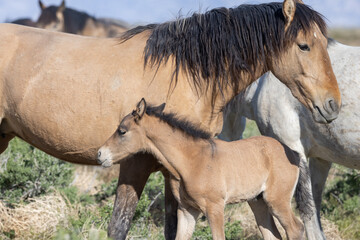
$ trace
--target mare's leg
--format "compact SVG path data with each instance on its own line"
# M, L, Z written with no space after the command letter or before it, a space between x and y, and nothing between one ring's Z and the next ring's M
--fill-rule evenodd
M176 240L184 240L191 239L191 237L195 228L196 222L197 219L200 213L200 211L196 209L191 207L187 207L185 208L181 206L180 206L177 211L178 219L177 227Z
M311 177L312 187L312 191L315 202L316 210L319 223L321 224L320 219L320 215L321 205L322 195L326 180L330 169L332 164L331 162L322 159L316 158L309 158L309 165Z
M273 217L270 213L270 211L267 205L262 198L259 199L254 201L247 201L250 206L255 216L257 224L264 239L265 240L281 239L281 236L275 224Z
M178 218L177 215L178 204L171 190L169 172L165 169L163 169L162 172L164 176L165 182L165 225L164 229L165 237L167 240L171 240L175 239L177 231Z
M9 141L14 138L14 136L9 134L0 134L0 154L4 152L8 146Z
M129 229L137 204L147 180L150 174L155 171L160 169L161 166L159 165L153 156L146 154L137 154L120 164L120 170L119 179L116 193L116 197L112 217L108 229L108 236L114 239L125 239Z
M320 222L317 217L313 193L312 189L311 176L305 176L309 179L304 184L304 188L308 189L309 193L309 202L311 202L311 204L313 215L302 219L304 223L306 232L306 237L307 235L308 240L324 240L326 239L324 234L321 228ZM300 154L301 163L303 167L307 167L308 166L306 157L304 155ZM304 170L304 168L300 168L300 171L304 174L310 175L309 171Z
M214 240L225 240L224 219L224 204L218 203L208 203L206 207L206 216L209 222L210 228L211 228L212 236Z
M228 110L224 115L224 119L223 128L219 136L217 137L219 138L226 141L232 141L240 139L242 139L242 135L245 129L246 125L246 119L245 117L241 117L239 113L235 110L231 111Z

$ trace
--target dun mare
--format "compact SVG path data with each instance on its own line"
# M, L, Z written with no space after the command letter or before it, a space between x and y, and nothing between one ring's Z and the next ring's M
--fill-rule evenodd
M245 117L255 120L262 134L273 137L285 144L298 153L304 163L309 158L312 188L317 214L311 221L305 221L305 226L310 227L316 224L317 216L320 220L320 214L322 194L327 176L332 162L344 165L351 168L360 169L360 107L359 96L360 88L358 79L360 75L360 48L343 45L333 40L329 40L328 50L334 71L338 81L342 96L342 106L338 119L327 125L316 123L308 112L292 95L290 91L271 73L266 74L248 88L236 98L236 102L224 113L224 128L219 137L228 140L235 140L240 139L245 126L241 117ZM270 93L276 90L281 97L276 97Z
M287 0L283 3L275 3L256 5L241 5L235 8L220 8L174 21L134 28L126 33L122 39L106 38L93 38L9 24L0 24L0 152L4 151L12 138L16 136L53 156L70 162L96 165L97 150L113 132L119 122L136 102L143 97L154 104L166 103L166 110L178 113L215 135L221 132L223 116L221 110L227 102L267 71L272 71L312 113L313 119L324 124L337 118L341 103L340 94L327 51L326 26L321 16L306 5ZM109 235L115 239L124 239L128 230L139 198L150 173L160 169L161 165L149 154L136 154L132 160L121 162L119 181L113 214L109 227ZM165 196L167 209L165 233L168 238L172 237L176 223L176 204L166 179Z
M39 4L41 9L41 13L36 23L36 27L57 31L88 36L103 37L116 37L121 33L127 30L126 25L122 22L118 20L95 18L91 16L84 12L82 12L69 8L65 8L65 0L63 0L60 6L51 6L47 7L39 0Z
M239 141L227 142L213 138L211 134L198 129L189 122L170 113L163 113L163 106L149 108L143 98L134 110L123 119L115 132L98 151L98 162L106 167L111 166L114 160L121 161L138 152L146 152L154 155L170 174L170 181L171 189L178 203L178 222L176 239L190 239L194 230L196 220L200 213L204 213L210 224L213 239L225 239L224 228L224 212L225 204L252 200L265 202L267 208L263 209L256 208L256 202L253 206L259 226L265 240L274 238L268 232L268 226L279 240L281 237L272 219L272 215L276 217L284 228L289 239L304 239L304 231L303 224L295 216L291 208L291 200L298 181L300 158L289 148L272 138L261 136ZM301 206L300 211L303 215L307 215L307 195L306 188L301 187L302 181L299 181L300 185L297 189L297 201Z

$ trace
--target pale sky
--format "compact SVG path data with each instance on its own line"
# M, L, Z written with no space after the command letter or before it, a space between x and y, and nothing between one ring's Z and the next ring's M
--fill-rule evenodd
M233 7L245 3L254 4L268 2L273 2L268 0L66 0L67 7L87 12L87 13L96 17L107 17L120 19L126 21L131 25L135 25L141 23L158 23L174 19L178 14L180 10L184 16L191 12L201 10L202 12L206 10L221 6L228 7ZM360 27L360 0L304 0L305 3L311 6L316 10L324 15L327 19L330 27ZM29 17L35 20L39 17L40 11L37 0L0 0L0 22L10 21L19 18ZM59 5L62 0L42 0L46 6L53 5Z

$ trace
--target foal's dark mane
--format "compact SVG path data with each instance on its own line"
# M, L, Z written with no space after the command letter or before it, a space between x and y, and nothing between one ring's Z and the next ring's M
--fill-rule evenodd
M211 10L203 14L196 13L189 17L169 22L136 27L124 33L120 41L125 41L140 33L149 30L150 34L144 50L144 64L158 67L168 61L172 56L175 66L172 81L176 81L169 86L176 87L179 71L182 70L188 73L198 93L204 92L210 88L212 92L212 101L213 107L218 93L222 93L223 89L228 88L233 89L234 97L238 91L241 82L240 78L244 72L253 75L255 70L259 65L263 65L264 71L269 69L265 64L266 56L276 57L293 43L300 30L308 33L313 24L317 24L324 35L326 35L326 25L321 15L304 4L297 4L294 20L286 32L284 18L282 12L282 2L256 5L241 5L235 8L219 8Z
M147 106L146 110L146 114L150 116L154 116L158 118L172 127L176 129L180 130L184 132L188 135L196 139L203 139L211 141L212 137L212 134L197 127L192 123L189 121L183 118L178 117L176 114L172 113L165 113L162 111L158 111L158 107Z

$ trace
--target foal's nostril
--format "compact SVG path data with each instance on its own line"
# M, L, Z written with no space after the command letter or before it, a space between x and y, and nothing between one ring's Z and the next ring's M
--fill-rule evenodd
M101 155L101 151L99 151L98 153L98 157L99 159Z

